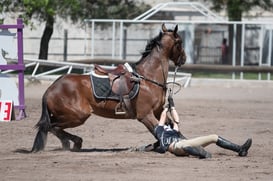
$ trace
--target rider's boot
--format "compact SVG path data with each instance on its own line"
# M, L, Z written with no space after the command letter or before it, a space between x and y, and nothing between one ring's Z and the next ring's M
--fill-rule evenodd
M199 157L201 159L207 158L211 158L211 154L205 150L204 149L203 147L199 146L200 147L196 147L186 146L188 147L183 147L183 150L190 155Z
M248 152L248 150L251 146L252 142L252 139L251 138L247 139L247 141L242 145L241 146L233 143L219 136L217 141L216 144L217 145L225 149L231 150L237 152L239 156L243 156L241 157L247 156Z

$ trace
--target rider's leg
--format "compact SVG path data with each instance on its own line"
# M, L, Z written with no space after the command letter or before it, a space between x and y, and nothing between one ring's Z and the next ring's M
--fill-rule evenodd
M210 144L215 143L216 143L218 139L218 135L214 134L211 135L203 136L202 136L190 139L184 140L183 141L181 144L183 144L179 147L183 147L190 146L195 147L200 146L205 147Z
M252 143L252 139L247 139L247 141L242 145L238 145L231 142L219 136L217 141L216 144L217 145L225 149L228 149L236 152L240 155L238 156L247 156L248 152L248 150L250 147Z
M248 152L248 150L250 147L252 143L252 139L249 139L242 145L241 146L233 143L217 135L213 134L214 135L203 136L191 139L186 140L182 140L178 142L174 145L174 152L180 155L185 155L189 154L192 155L196 155L195 152L190 152L192 147L204 147L210 144L215 143L217 144L215 145L222 147L222 148L231 150L236 152L240 155L238 156L247 156ZM201 150L199 154L200 157L204 156L204 150ZM187 148L188 146L188 150Z
M186 146L188 147L184 147L183 149L186 153L190 155L199 157L200 159L207 158L211 158L211 154L204 149L204 148L200 146L196 147Z
M175 144L170 146L174 146L170 149L169 149L171 152L177 156L186 156L190 155L197 156L200 158L211 158L211 154L209 152L205 151L203 147L199 146L183 146L183 141L185 140L183 140L176 143L173 143Z
M205 151L203 147L209 145L207 144L216 143L218 136L216 135L211 135L207 136L204 136L186 140L186 139L181 140L173 145L173 153L178 156L182 156L189 155L197 156L200 158L210 158L211 156L211 154L209 152Z
M238 145L231 142L217 135L213 134L214 135L203 136L192 139L186 140L185 141L182 145L182 147L191 146L200 146L204 147L212 143L216 143L216 145L221 147L225 149L231 150L236 152L240 155L238 156L247 156L248 152L248 150L250 147L252 143L252 139L248 139L243 145Z

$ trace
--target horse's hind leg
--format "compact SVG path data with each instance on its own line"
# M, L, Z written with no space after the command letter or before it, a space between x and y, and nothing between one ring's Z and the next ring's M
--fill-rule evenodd
M61 129L54 127L56 128L54 128L50 131L57 137L58 137L62 144L62 148L65 150L70 150L70 142L68 138L63 134Z
M64 150L70 150L70 140L74 142L74 145L72 150L75 151L79 151L81 149L82 145L82 138L79 137L75 135L73 135L61 129L55 128L53 128L52 133L59 138L62 144Z

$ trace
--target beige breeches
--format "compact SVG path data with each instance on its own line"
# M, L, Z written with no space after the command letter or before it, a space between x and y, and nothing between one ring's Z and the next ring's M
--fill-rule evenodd
M173 145L173 151L172 151L175 155L182 156L189 155L182 149L185 147L191 146L192 147L196 147L200 146L204 147L210 144L215 143L216 143L218 139L218 135L212 134L214 135L203 136L191 139L184 139L177 142Z

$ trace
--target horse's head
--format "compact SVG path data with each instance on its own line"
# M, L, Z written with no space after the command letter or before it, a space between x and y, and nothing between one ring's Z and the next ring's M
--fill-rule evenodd
M173 61L175 65L176 66L180 66L186 63L186 55L183 47L182 46L182 40L179 34L177 33L178 29L178 25L175 26L174 30L168 30L165 25L166 24L162 24L162 33L163 31L162 41L161 45L168 50L168 55L169 59Z

